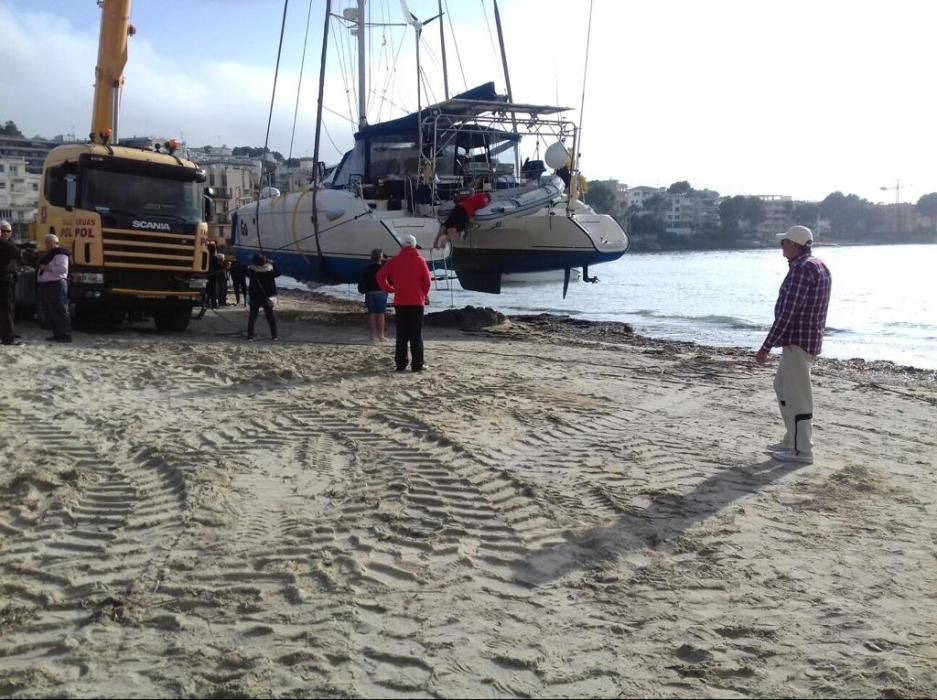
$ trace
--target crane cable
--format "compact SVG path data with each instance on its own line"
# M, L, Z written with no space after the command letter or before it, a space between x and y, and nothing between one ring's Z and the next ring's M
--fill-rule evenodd
M262 154L262 170L261 185L263 182L263 163L265 162L268 149L270 132L274 107L279 68L283 42L288 5L289 0L284 0L284 4L278 48L272 92L268 117L264 147ZM257 229L259 251L263 251L259 212L260 200L259 192L255 210L255 220Z
M312 5L313 0L309 0L305 34L297 90L290 143L287 161L291 160L298 114L298 109L300 98L304 67L305 58L306 56Z
M579 152L581 152L582 130L584 107L586 92L586 86L591 43L592 16L593 8L593 0L590 0L584 66L579 122L577 130L578 134L576 153L572 154L574 164L571 175L577 176L577 185L580 175Z

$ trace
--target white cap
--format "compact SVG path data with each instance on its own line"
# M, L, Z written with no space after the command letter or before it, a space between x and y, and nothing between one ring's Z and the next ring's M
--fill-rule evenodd
M416 238L412 235L407 235L404 240L403 246L406 247L416 248L417 244Z
M804 246L813 244L813 233L808 227L800 225L793 225L786 232L776 233L776 238L782 240L788 240L799 245Z

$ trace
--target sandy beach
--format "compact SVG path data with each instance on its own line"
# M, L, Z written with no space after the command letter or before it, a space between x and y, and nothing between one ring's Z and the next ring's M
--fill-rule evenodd
M427 372L394 374L392 341L369 345L361 307L294 292L281 299L281 340L247 342L232 334L246 326L246 310L226 307L177 336L161 336L142 327L95 335L78 333L72 347L44 343L45 332L23 323L24 348L3 348L0 360L0 695L18 697L333 697L934 696L937 691L937 375L881 363L821 361L815 371L817 461L810 466L775 463L764 447L781 436L771 382L776 365L757 367L751 353L645 340L616 325L530 318L470 331L437 325L427 326Z

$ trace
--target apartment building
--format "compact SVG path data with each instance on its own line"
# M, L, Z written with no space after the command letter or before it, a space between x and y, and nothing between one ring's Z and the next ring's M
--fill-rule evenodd
M26 172L40 174L46 157L53 148L67 142L61 135L52 140L35 138L31 139L2 135L0 139L0 159L24 160Z
M187 157L204 169L207 177L206 185L215 189L214 206L214 215L209 224L209 235L216 239L230 240L231 213L241 206L255 200L258 192L263 168L261 159L233 155L231 149L224 147L207 147L199 149L187 149Z
M7 219L12 225L15 238L27 238L29 222L34 221L38 202L41 174L30 171L29 161L22 157L5 157L0 157L0 219Z
M792 215L793 211L793 197L784 195L754 195L763 202L765 211L765 218L755 229L758 236L769 236L782 231L786 231L793 223Z

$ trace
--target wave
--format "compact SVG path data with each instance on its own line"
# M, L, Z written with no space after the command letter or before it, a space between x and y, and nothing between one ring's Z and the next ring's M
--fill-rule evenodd
M731 328L735 330L751 330L766 331L770 329L769 325L762 324L731 316L717 315L705 315L699 316L663 313L645 309L631 312L631 314L657 319L681 321L691 323L701 323Z
M905 328L925 330L930 331L937 330L937 325L917 322L901 321L893 321L886 324L886 327L890 327Z

